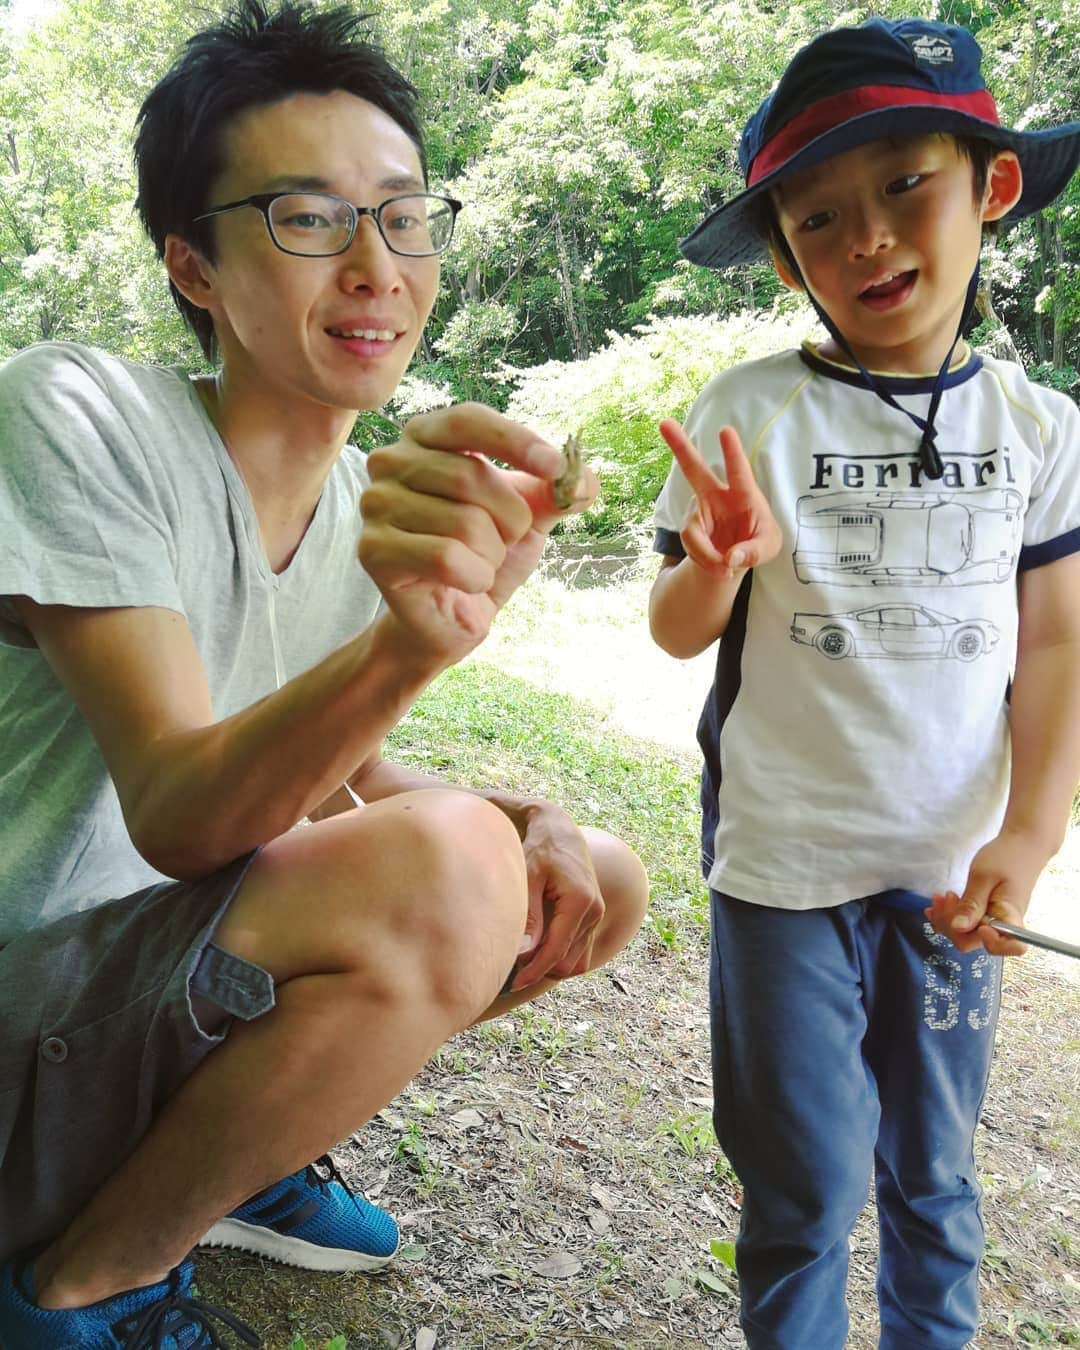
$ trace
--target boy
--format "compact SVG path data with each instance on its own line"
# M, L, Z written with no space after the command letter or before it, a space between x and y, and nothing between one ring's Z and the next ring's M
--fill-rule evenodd
M542 801L460 792L382 761L379 744L432 679L481 642L496 611L534 566L553 522L561 456L518 424L468 404L409 421L398 443L364 457L345 444L358 409L379 407L395 390L430 313L458 202L429 192L413 88L361 37L363 20L348 9L243 2L226 20L196 38L143 104L137 148L140 211L165 263L176 300L220 372L195 381L68 344L35 346L0 370L0 760L0 1343L10 1350L217 1346L216 1323L236 1321L191 1299L189 1250L199 1243L241 1247L310 1269L377 1270L398 1247L394 1220L343 1187L324 1153L391 1099L450 1034L611 957L640 924L646 877L630 849ZM575 510L596 494L587 474Z
M724 268L771 251L782 280L805 290L832 335L824 344L746 364L711 381L680 428L661 427L677 460L655 511L663 563L651 600L651 630L662 648L686 658L720 638L716 679L702 716L704 860L712 901L711 1007L716 1134L745 1187L737 1255L744 1334L752 1347L829 1350L845 1343L847 1242L874 1167L880 1224L881 1345L889 1350L962 1347L975 1333L982 1230L971 1146L990 1064L1001 965L992 957L1024 950L980 921L987 915L1021 921L1037 875L1063 839L1080 759L1080 415L1067 397L1030 385L1019 368L973 355L960 336L972 305L982 225L1037 211L1065 187L1080 154L1080 125L1023 134L1000 128L969 33L933 22L873 22L824 34L800 51L744 132L739 153L748 189L716 210L683 244L691 261Z

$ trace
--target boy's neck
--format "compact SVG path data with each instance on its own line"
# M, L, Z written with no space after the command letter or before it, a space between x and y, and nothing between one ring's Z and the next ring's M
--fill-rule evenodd
M857 357L871 373L885 377L902 376L921 378L935 378L945 357L944 351L934 364L931 357L925 364L917 358L907 361L893 355L853 349ZM851 358L831 337L819 344L807 344L823 360L849 370L857 370ZM949 366L950 372L967 364L972 352L965 339L960 339L954 348Z

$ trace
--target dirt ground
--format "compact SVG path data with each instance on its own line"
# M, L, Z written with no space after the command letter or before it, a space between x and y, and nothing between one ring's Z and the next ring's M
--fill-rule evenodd
M461 1035L389 1108L335 1155L346 1175L400 1218L405 1246L394 1267L376 1278L304 1275L233 1253L199 1257L199 1289L263 1330L269 1350L286 1350L299 1334L311 1350L337 1332L353 1347L714 1347L739 1345L734 1277L709 1246L735 1238L740 1192L710 1134L703 952L688 945L674 954L643 936L615 968L565 986L526 1012ZM1080 988L1034 951L1008 968L996 1063L976 1146L989 1239L982 1281L984 1318L978 1348L1080 1342ZM876 1344L874 1221L869 1207L852 1239L850 1347L863 1350Z
M288 1350L299 1336L313 1350L336 1333L351 1347L686 1347L740 1346L735 1279L725 1262L739 1221L739 1189L710 1131L705 933L692 929L674 952L644 931L614 968L562 987L524 1012L462 1035L361 1133L335 1152L344 1174L399 1217L405 1246L391 1269L376 1278L309 1275L230 1253L199 1256L202 1295L238 1312L263 1332L269 1350ZM983 1319L975 1350L1032 1344L1080 1345L1080 962L1034 951L1007 966L995 1068L976 1142L989 1242L982 1275ZM485 643L479 658L538 685L589 700L624 730L693 757L693 727L710 675L710 658L675 664L647 642L642 615L649 577L641 573L620 589L570 591L542 580L520 598L518 619ZM1039 886L1029 923L1080 944L1080 831L1075 831ZM869 1204L852 1237L849 1347L861 1350L876 1346L876 1228ZM591 626L588 663L579 659L584 625Z

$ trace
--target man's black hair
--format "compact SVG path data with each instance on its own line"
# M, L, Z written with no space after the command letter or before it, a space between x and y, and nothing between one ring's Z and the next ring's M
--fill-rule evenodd
M972 164L973 192L976 203L980 201L987 183L990 164L1002 147L978 136L954 135L950 137L955 143L959 154ZM754 228L761 239L767 244L774 255L784 259L788 257L786 241L783 237L771 191L763 191L756 199L753 205ZM983 223L983 236L997 235L998 221ZM903 138L890 137L899 146Z
M208 198L210 186L224 169L224 136L235 117L250 107L275 103L297 93L348 92L376 106L396 122L415 144L426 182L427 166L415 89L368 37L368 17L342 5L317 10L303 0L288 0L271 12L262 0L241 0L220 23L190 37L182 54L144 100L138 117L135 156L138 179L137 211L162 258L168 233L181 234L211 262L215 260L213 221L192 224L193 218L214 205ZM214 359L217 344L210 314L189 302L170 282L173 298L208 359Z

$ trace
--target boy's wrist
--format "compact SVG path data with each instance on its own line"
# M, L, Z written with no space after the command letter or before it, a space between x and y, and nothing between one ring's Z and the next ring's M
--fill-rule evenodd
M1062 824L1060 828L1047 827L1045 819L1034 820L1015 813L1007 812L1000 829L999 836L1009 838L1038 858L1042 866L1056 855L1064 843L1067 824Z

